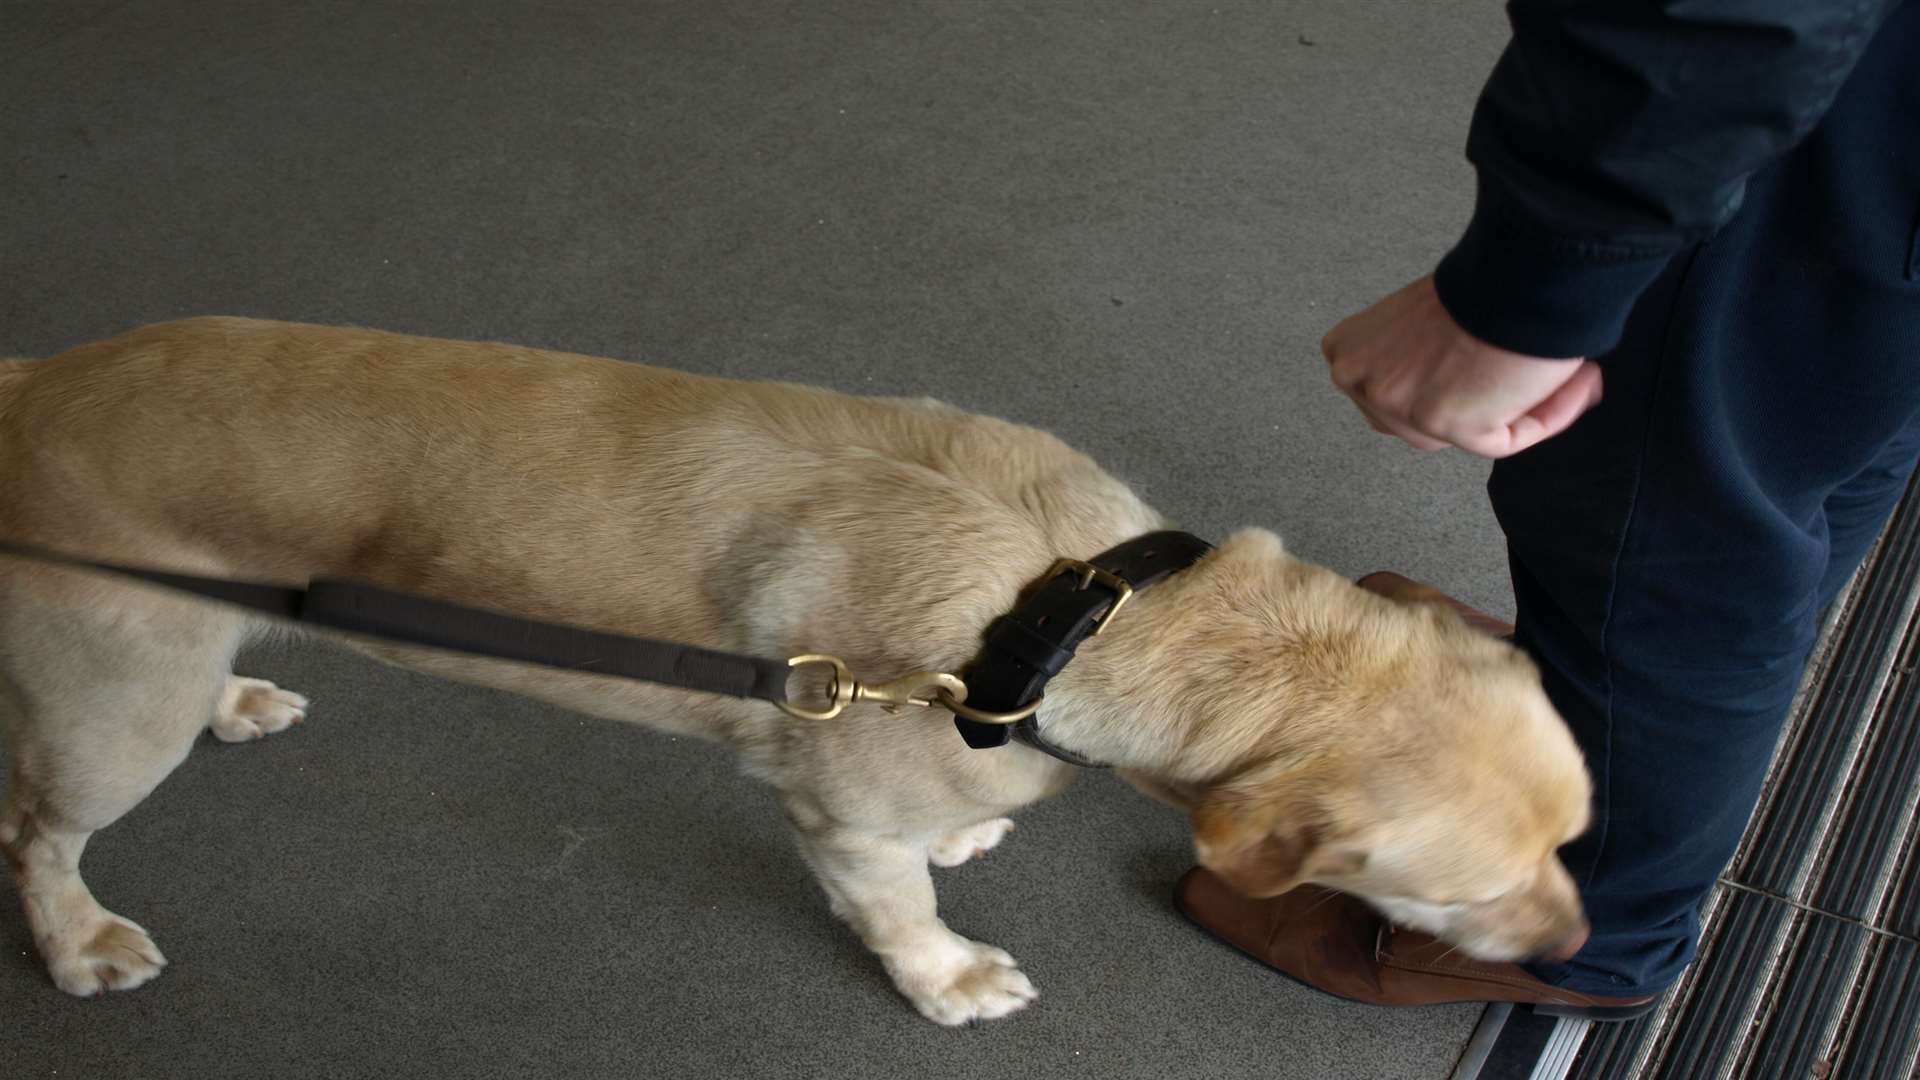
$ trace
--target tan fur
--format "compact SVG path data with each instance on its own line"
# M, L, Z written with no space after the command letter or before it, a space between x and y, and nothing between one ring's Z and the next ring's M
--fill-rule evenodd
M765 655L832 652L871 678L962 666L988 622L1058 556L1087 556L1166 523L1113 478L1048 434L926 402L861 399L795 386L734 382L541 350L212 317L149 327L39 363L0 365L0 534L104 558L285 583L339 575L528 615ZM1251 893L1275 893L1307 879L1351 889L1486 956L1517 956L1558 945L1579 929L1578 903L1553 849L1584 827L1589 784L1575 748L1525 659L1430 603L1391 603L1289 556L1273 535L1252 529L1134 602L1050 687L1046 730L1066 747L1118 765L1141 789L1193 811L1199 858ZM37 942L59 986L77 994L139 985L164 963L143 930L97 905L77 874L80 847L152 790L210 723L223 738L254 738L299 721L305 699L229 672L233 651L256 626L227 610L96 577L0 558L0 703L15 761L1 833ZM835 911L850 921L920 1012L944 1024L1007 1014L1035 995L1008 955L951 933L937 917L927 861L960 862L1000 842L1007 812L1063 788L1071 769L1025 748L967 751L943 714L888 715L863 705L836 723L799 723L766 706L391 645L369 652L448 677L503 687L588 713L721 740L776 789Z

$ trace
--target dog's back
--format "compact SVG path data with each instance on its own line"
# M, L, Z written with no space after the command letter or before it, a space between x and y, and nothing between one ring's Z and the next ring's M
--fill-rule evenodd
M29 373L30 367L35 361L22 357L0 357L0 416L4 416L14 389L22 383Z

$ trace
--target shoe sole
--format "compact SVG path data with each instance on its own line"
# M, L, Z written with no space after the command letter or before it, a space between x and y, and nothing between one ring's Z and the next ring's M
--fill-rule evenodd
M1520 1007L1539 1015L1570 1019L1579 1019L1599 1023L1620 1023L1638 1019L1652 1012L1660 1002L1660 996L1656 995L1648 1001L1634 1005L1616 1006L1576 1006L1547 1003L1514 1003Z

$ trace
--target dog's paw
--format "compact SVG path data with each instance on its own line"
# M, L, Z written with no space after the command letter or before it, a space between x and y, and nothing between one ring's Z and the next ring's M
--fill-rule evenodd
M127 920L104 912L96 926L73 937L78 944L65 951L53 950L48 963L50 973L56 985L67 993L83 997L99 996L109 990L130 990L147 982L159 974L167 962L144 929Z
M947 1027L1007 1016L1037 999L1037 991L1006 951L955 936L941 948L899 964L890 964L896 984L923 1016Z
M931 864L944 868L957 866L970 860L984 855L998 844L1016 825L1011 819L1002 817L953 832L930 845L928 854Z
M228 680L209 728L216 737L227 742L246 742L282 731L304 720L309 700L298 694L282 690L270 681L233 676Z

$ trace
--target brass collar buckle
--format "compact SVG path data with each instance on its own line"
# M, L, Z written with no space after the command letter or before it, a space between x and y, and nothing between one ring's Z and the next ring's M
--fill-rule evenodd
M1092 636L1097 636L1104 631L1114 617L1134 596L1134 588L1130 583L1117 575L1085 561L1062 558L1055 563L1047 575L1048 581L1068 572L1079 578L1078 591L1085 591L1097 582L1115 593L1115 600L1096 621Z

